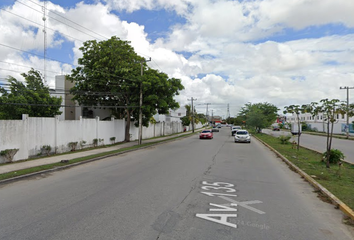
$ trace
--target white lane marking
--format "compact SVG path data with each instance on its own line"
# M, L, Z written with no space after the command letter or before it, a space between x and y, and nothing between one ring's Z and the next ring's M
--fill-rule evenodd
M209 209L209 211L229 211L234 212L232 211L237 211L237 209L229 207L231 206L235 206L236 208L237 204L231 203L232 204L227 204L227 207L226 205L222 205L210 203L208 204L215 207L220 207L216 209Z
M210 221L224 225L234 228L237 228L237 225L232 223L228 222L228 218L235 217L237 217L237 214L196 214L196 218L197 217Z
M249 201L239 202L228 197L224 196L218 196L218 197L230 202L231 203L238 204L236 205L241 206L243 207L259 214L264 214L266 213L262 211L253 207L249 206L248 204L262 203L262 201L257 200Z

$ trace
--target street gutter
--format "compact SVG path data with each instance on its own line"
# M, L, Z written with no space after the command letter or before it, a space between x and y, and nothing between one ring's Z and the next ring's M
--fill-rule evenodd
M331 200L331 203L354 221L354 211L348 206L339 199L327 189L320 184L314 179L298 167L285 157L272 147L255 136L254 136L256 139L266 146L272 151L280 158L293 170L299 174L307 181L317 190L319 191ZM308 149L312 151L314 150Z

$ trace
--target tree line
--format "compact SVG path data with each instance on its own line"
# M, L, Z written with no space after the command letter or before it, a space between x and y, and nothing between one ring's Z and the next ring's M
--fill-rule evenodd
M138 55L128 41L124 41L114 36L104 41L91 40L84 42L80 50L83 56L78 59L78 66L65 78L74 83L74 87L69 92L74 95L73 99L81 105L92 106L110 106L112 116L121 119L126 119L126 133L125 140L130 142L130 122L135 121L138 125L140 100L140 94L142 94L142 125L147 127L153 115L158 114L167 114L170 109L179 109L179 104L173 99L184 88L180 79L170 78L167 74L147 66L145 59ZM9 83L10 91L0 86L0 119L21 119L22 114L27 114L34 117L52 117L61 114L60 110L62 99L50 96L49 88L44 85L43 78L39 71L31 69L28 74L22 73L25 79L24 83L10 76L6 79Z

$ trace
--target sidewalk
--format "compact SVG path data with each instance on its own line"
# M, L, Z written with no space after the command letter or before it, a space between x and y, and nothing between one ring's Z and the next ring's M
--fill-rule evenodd
M120 144L103 148L99 148L85 151L71 152L61 155L54 155L47 157L36 159L32 159L28 161L23 161L15 162L7 164L0 165L0 174L16 171L29 168L60 162L62 160L71 160L76 158L85 157L101 153L103 153L139 145L137 141L131 142L124 142ZM158 142L175 138L179 136L191 134L193 132L189 131L190 132L185 132L168 136L151 139L142 140L142 144L147 143L151 143ZM198 133L198 130L194 131Z

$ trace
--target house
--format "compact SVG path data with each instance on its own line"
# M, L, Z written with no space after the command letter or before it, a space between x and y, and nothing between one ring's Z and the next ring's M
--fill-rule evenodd
M62 107L59 109L62 113L59 118L61 120L79 120L81 115L83 119L84 118L94 118L98 117L101 119L109 118L111 115L111 110L103 107L83 107L73 100L72 99L74 96L70 93L70 89L75 85L64 77L66 75L60 75L55 77L55 90L51 92L51 96L62 96ZM169 114L165 115L157 114L153 116L157 122L181 122L180 118L186 115L186 109L183 107L178 109L169 111Z

